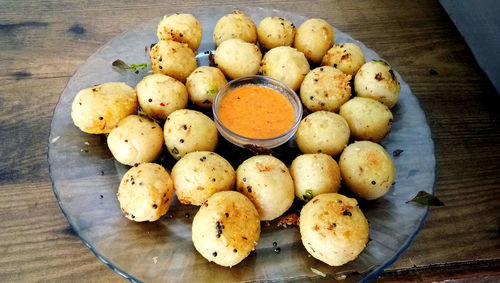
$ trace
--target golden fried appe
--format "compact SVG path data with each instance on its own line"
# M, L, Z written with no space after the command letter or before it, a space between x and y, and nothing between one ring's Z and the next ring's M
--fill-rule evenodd
M321 63L323 57L329 49L333 46L335 37L333 28L329 23L322 19L317 19L310 19L301 24L297 30L294 42L294 47L298 50L304 53L306 58L311 62L317 64Z
M325 66L316 68L308 73L301 84L300 91L300 96L303 103L310 111L318 111L323 110L327 111L338 112L341 105L348 101L351 95L351 90L350 83L351 76L345 74L339 70L329 66Z
M169 114L176 110L186 108L188 100L188 94L186 88L182 83L175 79L166 75L160 74L155 74L144 77L137 85L136 89L139 103L143 111L151 117L158 120L165 120Z
M375 142L379 142L389 134L392 126L393 117L392 113L387 106L373 99L360 97L356 97L341 106L339 114L347 121L352 135L356 140L367 140Z
M395 174L395 169L392 159L382 146L376 143L368 141L361 141L348 145L340 157L339 162L342 178L347 187L359 197L367 200L371 200L379 198L386 194L394 182Z
M340 170L338 164L331 156L321 153L316 154L304 154L295 158L290 167L290 172L294 182L295 194L298 198L304 201L308 201L312 198L320 194L327 193L337 193L341 185L341 179Z
M262 60L262 74L269 77L282 81L295 91L298 90L304 78L309 71L309 64L303 53L298 51L294 48L287 46L281 46L269 50L264 56Z
M289 209L292 204L294 197L294 187L292 178L285 164L275 157L268 155L257 155L246 160L237 168L236 189L248 197L255 204L261 220L272 220L280 216Z
M284 18L276 17L265 17L260 23L257 29L258 40L263 49L269 50L276 47L281 46L291 46L294 41L296 29L293 23L289 20Z
M128 219L139 222L146 221L156 221L167 212L170 206L174 191L172 181L166 170L160 165L152 163L142 163L135 167L130 168L123 177L120 184L117 195L122 211Z
M300 122L296 134L296 139L297 145L302 153L323 153L334 156L338 155L343 151L349 140L350 132L347 122L339 115L335 113L324 111L317 111L309 115Z
M164 17L160 22L157 29L157 35L160 40L171 40L176 41L181 43L185 43L195 52L196 52L201 42L202 36L202 27L199 21L191 14L179 14L177 13Z
M118 82L109 82L79 91L73 100L71 116L74 124L84 132L92 134L102 134L109 133L118 123L122 119L129 115L136 114L138 105L136 93L134 89L124 83Z
M189 152L200 151L214 151L216 147L218 139L218 132L214 121L204 114L197 111L185 109L175 111L169 115L164 125L164 138L167 149L174 158L179 159Z
M116 160L123 164L129 165L133 165L137 163L149 162L153 161L161 154L163 143L163 133L161 128L156 122L152 121L147 118L136 115L130 115L120 121L117 126L109 134L107 138L107 143L110 150Z
M377 100L391 108L397 103L399 97L400 85L396 76L390 65L383 61L372 61L366 63L359 69L354 81L354 85L357 96L371 98Z
M360 47L353 43L343 43L332 46L334 47L330 48L322 59L321 65L326 66L331 66L338 69L346 74L354 76L362 65L365 64L365 58L363 53Z
M260 236L260 221L258 212L250 200L240 193L233 191L225 191L216 193L209 198L200 208L193 220L192 229L192 240L197 251L206 259L222 266L230 267L236 265L249 255L257 243Z
M227 77L234 79L239 77L258 74L262 57L261 51L255 44L246 42L240 39L228 39L220 44L216 50L216 53L214 59L217 66Z
M190 101L199 107L204 108L208 108L212 107L212 103L220 88L225 85L227 81L223 73L217 67L202 66L197 68L194 72L189 75L186 82L186 87L188 91Z
M336 193L329 193L316 196L303 207L300 214L300 232L303 244L307 251L315 258L331 266L339 266L355 259L364 249L369 239L369 226L367 220L358 206L356 199L346 197Z
M230 190L234 188L236 174L235 171L228 161L216 153L205 151L190 152L180 159L174 166L171 173L175 188L176 195L181 203L196 205L200 205L216 192Z
M242 11L238 10L234 10L232 14L226 15L219 19L214 28L213 38L216 45L218 46L224 41L230 39L240 39L246 42L255 44L257 41L257 30L255 25L251 19L245 15Z
M153 72L167 75L185 83L186 79L197 67L197 63L193 51L184 43L180 43L176 41L168 40L160 40L157 44L152 47L150 51L150 58Z

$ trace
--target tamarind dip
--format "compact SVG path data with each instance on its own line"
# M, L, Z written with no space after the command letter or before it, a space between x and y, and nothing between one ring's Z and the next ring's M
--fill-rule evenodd
M256 85L246 85L233 90L223 98L218 109L218 115L220 120L223 125L233 132L244 137L256 139L266 139L275 137L285 133L294 125L294 110L290 101L278 91L267 87Z

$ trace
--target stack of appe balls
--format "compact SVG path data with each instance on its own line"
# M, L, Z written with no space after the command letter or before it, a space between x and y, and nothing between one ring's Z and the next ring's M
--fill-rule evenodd
M125 217L133 221L156 221L168 212L175 193L180 203L200 206L192 225L192 240L197 251L207 260L229 268L243 261L257 245L261 231L261 221L273 221L288 211L294 201L305 203L300 214L300 231L304 247L314 258L333 266L342 265L357 258L368 243L369 227L356 199L375 200L388 192L394 182L395 172L393 161L379 142L390 134L393 117L391 110L398 102L400 87L395 71L384 61L366 61L360 46L346 42L336 43L333 27L322 19L308 19L297 28L290 20L279 17L266 17L258 26L240 10L220 18L215 27L213 39L217 48L214 59L217 66L198 66L195 57L201 42L202 26L192 14L174 14L163 18L157 28L158 42L149 50L153 74L146 76L134 89L121 82L107 82L80 91L74 98L71 115L75 125L88 134L108 134L107 141L110 151L118 162L132 166L123 177L117 192L118 200ZM311 112L298 125L295 142L302 154L296 157L289 167L272 155L258 155L248 158L235 169L223 156L225 152L215 153L219 135L214 121L200 110L212 107L216 93L232 78L260 74L282 81L297 93L303 104ZM161 156L163 148L177 161L170 174L161 165L153 163ZM338 193L343 185L357 197L352 199ZM194 109L186 109L190 100Z

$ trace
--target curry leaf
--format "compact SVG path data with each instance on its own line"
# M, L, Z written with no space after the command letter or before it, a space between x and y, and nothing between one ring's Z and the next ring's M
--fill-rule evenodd
M123 72L128 70L132 71L136 73L139 73L140 70L148 68L147 67L147 63L133 64L130 65L130 66L123 61L124 60L116 59L112 64L113 68L118 71L121 72Z
M400 156L402 152L403 154L404 150L398 149L397 149L393 151L393 156L396 157Z
M435 196L424 191L419 191L417 195L411 200L406 203L413 202L418 203L422 205L435 206L444 206L444 203L441 201Z
M129 67L125 62L119 59L118 59L116 60L112 63L112 65L113 67L123 71L128 69Z

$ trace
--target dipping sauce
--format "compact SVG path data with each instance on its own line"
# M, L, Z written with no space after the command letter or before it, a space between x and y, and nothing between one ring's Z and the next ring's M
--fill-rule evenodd
M237 88L232 91L222 99L218 111L218 115L220 120L223 125L235 133L248 138L261 139L273 138L282 134L289 130L294 125L294 110L292 105L285 96L273 89L262 86L249 85Z

